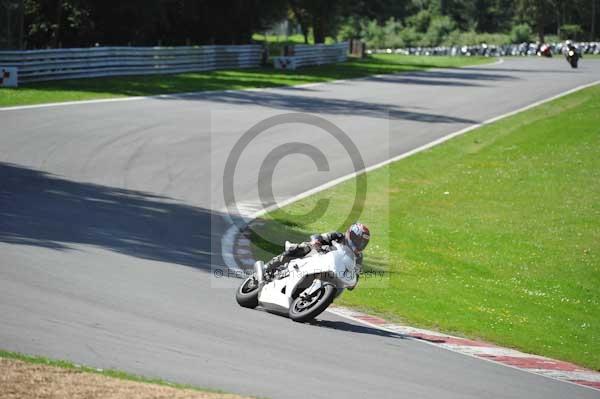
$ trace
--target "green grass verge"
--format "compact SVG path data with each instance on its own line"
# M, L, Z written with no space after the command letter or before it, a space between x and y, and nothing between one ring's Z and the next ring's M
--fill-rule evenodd
M360 60L352 59L344 63L325 65L305 68L295 71L283 71L272 69L228 70L170 75L135 76L68 80L34 83L13 89L6 88L0 89L0 107L46 103L121 97L218 90L259 88L296 85L301 84L367 76L374 74L403 72L427 69L436 67L447 68L488 63L491 59L482 57L417 57L393 55L379 55Z
M186 384L174 383L156 378L150 378L132 374L117 370L111 369L104 369L94 368L77 364L72 362L61 360L55 360L40 356L33 356L15 352L0 350L0 358L14 359L34 364L39 364L75 370L83 372L98 374L119 379L152 384L167 386L180 389L187 389L201 392L205 392L227 394L223 391L207 388L202 388Z
M371 227L372 241L365 254L366 269L384 270L386 279L380 284L366 280L356 290L343 294L339 303L413 325L486 340L525 351L562 359L600 370L600 182L600 86L595 86L473 131L433 148L367 174L368 188L367 202L361 220ZM354 195L354 182L348 182L293 204L266 216L267 223L253 233L253 248L260 260L280 251L284 238L301 239L314 232L326 231L338 226L346 215ZM324 198L335 199L322 218L312 223L304 223L300 217Z

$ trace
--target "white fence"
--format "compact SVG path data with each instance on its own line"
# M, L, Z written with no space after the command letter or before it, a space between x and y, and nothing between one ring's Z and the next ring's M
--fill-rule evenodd
M276 68L283 69L294 69L305 66L318 65L341 62L346 61L349 47L348 41L330 45L321 44L313 45L295 45L290 49L291 55L280 57L273 57L273 61Z
M218 69L253 68L260 66L262 57L262 47L258 45L214 45L210 46L160 47L107 47L18 51L0 51L0 67L16 67L18 71L19 83L64 79L111 76L178 73L194 71L205 71Z

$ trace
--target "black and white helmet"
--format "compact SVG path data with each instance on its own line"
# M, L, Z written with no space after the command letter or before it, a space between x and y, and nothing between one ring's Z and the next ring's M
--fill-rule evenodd
M368 228L364 225L358 222L351 225L348 229L345 234L346 241L352 250L357 254L361 253L366 247L368 245L370 238L370 232Z

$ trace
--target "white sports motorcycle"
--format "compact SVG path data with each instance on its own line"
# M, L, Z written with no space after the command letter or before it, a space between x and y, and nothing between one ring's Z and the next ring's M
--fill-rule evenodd
M241 307L254 308L260 305L269 311L278 312L286 311L291 319L298 322L306 322L312 320L326 309L346 288L352 289L357 285L359 269L356 264L356 257L351 249L343 244L333 242L331 246L327 246L317 250L314 249L305 257L292 260L275 272L271 281L265 281L264 264L261 260L255 263L253 275L245 279L236 292L236 300ZM290 244L286 241L286 250Z

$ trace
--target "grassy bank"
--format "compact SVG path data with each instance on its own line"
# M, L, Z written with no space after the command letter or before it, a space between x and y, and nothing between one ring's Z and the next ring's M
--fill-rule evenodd
M78 365L69 361L54 360L38 356L33 356L0 350L0 386L4 386L3 393L9 397L47 398L52 397L67 397L100 398L109 396L113 398L161 397L197 399L241 399L242 397L204 388L198 388L193 386L168 382L163 380L143 377L116 370L105 370Z
M373 238L365 257L367 268L386 270L385 284L370 285L368 281L356 290L344 294L340 303L414 325L487 340L526 351L562 359L600 370L600 163L600 85L576 93L471 132L438 146L368 174L368 197L361 221L370 226ZM336 227L346 215L354 195L354 182L348 182L284 208L288 216L279 211L266 216L267 223L255 231L264 237L296 238ZM321 198L336 198L323 217L310 225L293 215L304 214ZM254 249L261 259L281 248L258 238L255 233Z
M378 55L360 60L352 59L344 63L309 67L294 71L282 71L268 68L248 70L228 70L170 75L136 76L69 80L34 83L14 89L0 88L0 107L57 102L176 93L199 91L258 88L284 86L360 77L376 74L405 72L438 67L447 68L486 63L494 60L482 57L419 57L392 55Z

